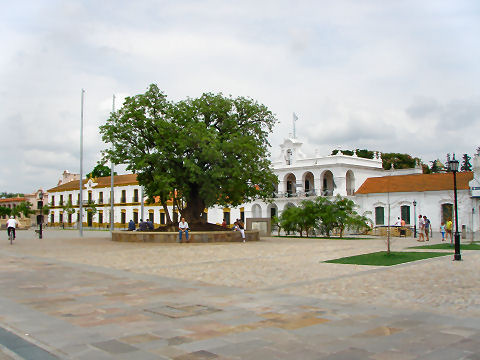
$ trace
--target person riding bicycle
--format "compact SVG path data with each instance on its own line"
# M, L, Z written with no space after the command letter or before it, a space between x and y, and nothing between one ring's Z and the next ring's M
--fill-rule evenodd
M7 233L9 237L10 235L10 233L13 232L13 236L14 240L16 237L15 230L16 226L18 226L18 221L13 217L15 216L11 216L9 220L8 219L6 226L7 224Z

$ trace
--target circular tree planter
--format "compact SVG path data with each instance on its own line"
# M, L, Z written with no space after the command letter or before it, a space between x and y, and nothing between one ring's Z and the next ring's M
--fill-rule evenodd
M128 231L112 231L112 240L120 242L142 242L165 243L177 243L179 238L179 232L162 232ZM225 242L242 242L243 240L239 231L207 231L203 232L199 231L191 231L189 234L189 243L202 243ZM260 241L259 230L253 230L251 231L245 231L246 241ZM182 242L186 242L184 234L182 237Z

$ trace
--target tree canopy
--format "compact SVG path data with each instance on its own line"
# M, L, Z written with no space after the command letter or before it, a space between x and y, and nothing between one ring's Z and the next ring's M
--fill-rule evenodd
M368 228L368 218L360 215L356 212L356 204L351 200L338 195L332 199L324 197L318 197L314 200L304 200L299 207L290 207L285 209L279 218L279 225L286 231L298 231L302 237L304 232L308 236L310 229L318 229L320 233L325 234L328 238L334 230L337 230L342 238L345 229L351 229L360 230Z
M236 206L256 198L266 199L270 197L275 188L277 180L270 167L268 135L272 130L276 120L267 107L249 98L242 97L232 98L218 94L206 93L195 99L188 99L176 102L168 101L166 95L153 83L145 93L126 98L122 108L112 114L105 125L99 127L103 140L113 145L104 151L104 160L111 160L116 164L127 164L127 169L137 174L138 183L143 186L149 198L158 197L166 210L167 201L172 199L182 215L190 222L201 222L204 209L216 204L222 206ZM167 222L171 221L167 210Z
M100 162L97 163L97 164L91 172L86 175L87 179L88 178L106 177L111 175L111 171L110 167L109 167L104 164ZM114 171L114 175L117 175L116 171L115 173Z

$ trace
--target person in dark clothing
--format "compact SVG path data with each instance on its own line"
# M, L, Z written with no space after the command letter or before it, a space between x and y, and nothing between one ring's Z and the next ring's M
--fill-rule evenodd
M133 220L130 220L128 224L128 231L135 231L136 229L135 222L134 224Z
M147 229L150 230L154 230L154 225L152 221L151 220L147 220Z
M147 225L147 223L141 219L140 218L139 231L146 231L148 230Z

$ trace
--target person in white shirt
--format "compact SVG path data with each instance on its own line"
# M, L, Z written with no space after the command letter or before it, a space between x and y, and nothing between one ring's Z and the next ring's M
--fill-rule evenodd
M234 222L235 226L234 230L236 231L240 231L243 242L245 242L245 233L244 226L243 222L239 219L237 219L235 223Z
M182 240L182 235L184 232L186 237L186 241L187 243L189 238L188 231L188 223L184 220L186 219L182 217L180 222L179 225L179 241L181 244Z
M7 232L8 236L10 236L10 232L13 231L14 240L16 238L15 229L18 224L17 220L13 217L15 216L11 216L9 220L8 219L6 226L7 224Z
M401 226L401 221L400 217L398 217L394 225L395 226Z

